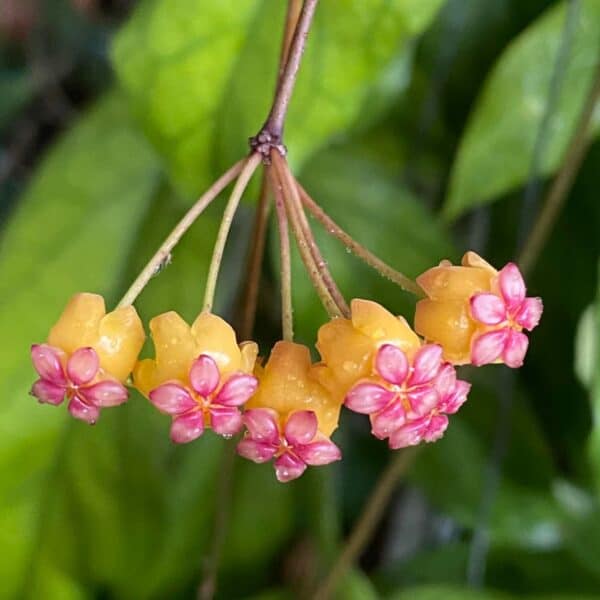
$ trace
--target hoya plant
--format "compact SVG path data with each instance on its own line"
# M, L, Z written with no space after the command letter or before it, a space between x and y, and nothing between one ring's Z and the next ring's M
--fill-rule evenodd
M62 165L70 173L89 168L103 183L78 182L65 192L90 198L91 211L58 231L60 259L13 302L32 359L22 376L39 407L20 389L16 399L32 440L39 430L55 443L57 412L72 420L56 449L56 464L69 464L64 476L48 470L54 497L13 523L40 533L40 548L28 533L5 571L11 594L33 597L86 597L87 584L116 597L242 597L258 588L250 574L293 539L292 514L299 514L311 531L306 552L310 572L292 575L275 593L316 599L394 597L395 577L384 570L364 581L357 567L399 485L409 479L457 522L453 540L458 546L462 528L473 529L464 577L476 587L483 584L489 548L567 550L571 538L560 532L594 513L595 500L557 474L528 412L516 458L507 451L512 396L520 392L516 373L530 362L552 382L554 363L541 328L543 281L524 282L541 257L596 131L595 110L600 91L598 68L600 14L593 0L553 6L514 41L487 80L444 181L448 198L438 213L412 198L395 175L377 183L391 142L384 124L404 90L398 76L412 59L415 36L457 9L437 1L346 1L290 0L286 3L173 1L143 1L115 38L111 52L120 87L106 97L79 137L64 141L73 156ZM366 474L369 491L344 540L322 542L337 510L331 487L352 501L354 475L340 479L339 472L360 473L372 452L388 464L379 476ZM502 221L511 243L480 243L492 217L485 204L526 184L518 234L512 220ZM54 557L55 536L77 509L89 523L90 559L68 545ZM524 58L556 45L557 61L529 74L522 90L513 83ZM127 498L114 504L103 497L119 479L120 460L126 464L130 444L143 459L127 466ZM103 461L82 501L68 495L85 481L87 462ZM32 187L36 223L53 210L42 202L44 179ZM534 475L556 491L556 501L526 481L540 456L544 466ZM425 587L406 597L440 598L469 592ZM462 415L474 403L487 405L485 415L465 418L477 433L468 433ZM23 236L41 257L51 251L40 234ZM491 419L487 394L511 397ZM328 181L341 181L338 206L330 210ZM540 177L555 173L543 203L536 196ZM485 431L495 434L487 471L483 466ZM21 365L27 348L12 349L6 365ZM157 198L145 221L132 214L148 204L145 196ZM81 140L88 136L107 145L90 154ZM6 268L4 287L10 292L20 273ZM14 253L22 242L8 232L5 247ZM121 197L114 178L128 182L129 194ZM254 464L242 484L239 473L245 460ZM130 254L128 268L118 268L124 246ZM361 189L361 168L376 183ZM584 374L589 384L597 367L593 359ZM502 474L504 460L510 461L510 482ZM43 565L28 579L26 564ZM483 489L479 511L469 503ZM472 223L455 219L471 208ZM99 279L118 281L108 292ZM242 576L231 579L239 556ZM569 273L550 274L567 285ZM89 566L78 580L77 561ZM141 572L131 577L131 556ZM547 98L545 113L534 101ZM358 47L358 33L371 41Z

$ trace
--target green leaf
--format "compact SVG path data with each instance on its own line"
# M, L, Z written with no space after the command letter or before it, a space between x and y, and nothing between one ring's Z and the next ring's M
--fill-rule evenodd
M567 6L563 2L548 11L523 32L504 52L485 84L464 133L452 171L448 197L444 210L445 217L452 219L474 206L490 202L523 183L529 172L538 131L543 119L556 56L560 46ZM540 175L549 175L558 167L575 127L595 72L600 44L600 4L595 0L581 0L571 47L558 99L550 121L540 166ZM600 122L600 113L596 113L593 130L598 133Z
M30 344L44 339L70 295L77 291L87 290L113 296L134 234L157 181L157 163L145 141L133 128L121 97L113 93L103 100L51 150L22 198L0 241L0 326L5 343L0 347L2 412L0 450L0 553L12 559L1 561L0 570L4 593L11 598L26 575L33 586L32 553L36 548L44 514L52 500L48 493L52 480L55 457L64 451L66 410L37 405L26 394L35 376L28 357Z
M113 55L116 70L149 134L166 158L175 181L185 190L196 192L210 183L216 166L223 168L247 151L247 137L257 133L268 112L275 82L286 3L262 0L209 3L198 0L155 0L143 4L116 38ZM385 69L410 38L425 29L443 0L344 0L334 3L322 3L318 8L291 105L285 134L297 165L335 134L341 133L356 121Z
M445 257L453 258L453 250L447 235L437 221L409 191L403 187L397 176L398 164L383 165L374 152L368 156L350 146L341 146L320 153L308 163L299 179L311 195L342 227L377 255L409 276L414 277ZM408 315L414 304L414 299L347 252L344 246L325 231L318 222L312 222L317 241L335 279L348 299L356 297L375 299L392 311ZM313 342L318 327L326 321L327 317L312 287L296 251L293 264L293 288L294 314L299 336L305 341ZM272 252L277 253L278 246L275 239Z

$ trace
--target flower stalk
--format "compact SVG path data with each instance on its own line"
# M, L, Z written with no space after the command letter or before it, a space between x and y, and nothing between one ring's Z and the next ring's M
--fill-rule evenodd
M282 195L278 194L276 197L275 205L278 223L280 248L280 277L282 313L282 336L285 341L293 341L293 313L292 290L291 257L290 251L289 228L286 210L283 200Z
M413 280L390 266L358 242L349 234L344 230L313 200L300 183L296 181L296 185L299 192L302 203L306 208L323 226L327 232L338 239L359 258L378 272L384 277L390 280L402 289L422 298L424 292Z
M242 159L235 164L220 177L195 203L174 228L140 273L118 304L116 308L132 305L153 276L158 272L184 234L210 204L242 171L246 159Z
M225 209L215 244L209 268L205 290L203 305L203 310L210 312L213 307L217 281L223 256L225 246L233 220L243 194L249 183L252 176L260 164L262 159L258 153L253 153L245 161Z

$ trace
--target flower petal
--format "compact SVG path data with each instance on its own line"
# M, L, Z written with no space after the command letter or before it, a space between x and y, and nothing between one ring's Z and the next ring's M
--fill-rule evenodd
M66 386L67 382L64 373L60 357L63 352L47 344L36 344L31 346L31 357L35 369L41 378L60 386Z
M508 335L502 356L504 363L511 368L518 368L522 366L529 344L528 338L525 334L511 330Z
M407 377L409 365L406 355L401 349L394 345L390 344L384 344L378 351L375 360L375 368L379 375L385 380L390 383L398 385L402 384Z
M423 433L423 441L430 443L439 440L443 435L448 426L449 422L447 415L437 414L432 417Z
M456 369L449 363L445 363L441 368L435 380L435 385L441 399L448 397L453 393L457 382Z
M281 482L288 482L301 476L306 469L306 465L303 461L289 453L285 453L278 458L275 462L276 478Z
M213 358L205 354L201 354L192 364L189 375L190 383L193 389L199 394L204 397L209 396L218 386L220 378L220 373L217 365Z
M77 396L74 396L70 401L68 405L68 410L73 417L86 422L91 425L95 424L99 417L100 409L96 406L90 405Z
M202 435L204 431L204 416L201 410L195 410L174 418L171 425L170 432L171 440L175 443L187 443L196 439Z
M473 365L480 366L494 362L500 358L504 350L504 347L507 340L509 331L506 327L499 330L488 332L478 336L473 342L471 352L471 361Z
M525 298L525 299L519 308L515 317L516 322L524 328L531 331L538 325L542 315L543 309L543 304L541 298L537 297Z
M455 414L467 399L468 394L471 388L471 383L461 380L457 380L453 392L443 398L437 408L442 412L449 414Z
M337 445L328 439L323 439L296 448L295 450L300 458L308 465L316 466L329 464L342 458L341 452Z
M76 385L83 385L89 383L97 374L99 367L99 358L95 350L90 347L76 349L67 362L67 374L70 380Z
M87 402L98 407L112 407L117 406L125 402L128 398L128 392L126 386L115 380L105 380L91 386L79 389L79 392Z
M470 312L474 320L487 325L496 325L505 321L507 316L505 303L502 298L494 294L488 293L480 293L473 295L470 299Z
M254 394L258 386L258 381L256 377L246 374L237 374L230 377L220 390L215 400L216 403L228 406L242 406Z
M30 393L40 401L40 402L54 405L58 405L63 402L65 395L65 391L64 387L55 384L45 379L38 379L33 385Z
M246 437L238 443L237 450L238 454L243 457L256 463L263 463L272 459L278 447L269 443L257 441L249 437Z
M370 414L383 409L394 397L394 393L377 384L366 382L356 384L348 393L345 399L345 404L349 409L362 414Z
M307 444L313 440L317 432L318 424L317 415L312 411L305 410L292 413L288 418L284 428L284 435L287 441L293 446Z
M370 419L371 421L373 435L379 439L383 439L389 436L394 431L405 424L406 420L406 411L400 401L392 402L381 411L371 415Z
M243 415L243 422L253 440L262 442L266 442L277 445L279 441L279 429L277 420L278 414L271 409L261 408L246 410Z
M440 398L439 394L433 383L433 384L421 386L408 392L407 395L411 408L409 415L410 418L422 417L431 412L431 410L439 404Z
M437 344L427 344L420 349L415 355L413 362L413 372L409 380L409 385L416 385L431 381L438 373L442 362L443 348Z
M177 415L185 412L198 406L197 402L193 399L190 393L182 386L176 383L166 383L154 389L149 394L149 399L161 412L172 415Z
M423 440L423 436L426 430L429 421L429 417L423 417L423 418L408 422L403 426L393 432L389 439L389 447L392 449L397 449L417 445Z
M519 307L525 298L526 293L526 289L524 281L520 271L516 264L512 263L508 263L499 273L498 279L501 292L509 311L512 311Z
M230 437L239 432L242 427L242 415L238 408L234 407L216 407L212 406L209 408L211 427L214 432L225 437Z

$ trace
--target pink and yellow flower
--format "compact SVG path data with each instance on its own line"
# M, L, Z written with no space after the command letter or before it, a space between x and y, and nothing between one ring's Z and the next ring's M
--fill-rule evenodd
M252 342L246 342L238 346L233 328L221 318L208 312L201 313L191 327L175 312L168 312L151 319L150 327L156 353L155 358L139 361L134 370L134 384L162 412L172 417L171 438L175 443L186 443L196 439L209 427L219 434L229 438L242 428L241 408L256 391L258 381L252 373L257 353L257 345Z
M121 404L127 400L128 392L123 384L129 376L145 339L144 328L133 306L119 308L107 315L103 298L97 294L81 293L72 297L58 321L50 331L47 343L33 345L31 351L32 360L39 377L32 387L31 393L41 402L58 405L68 398L68 411L76 418L92 424L98 420L100 409Z
M386 344L379 348L375 358L371 375L357 383L346 395L345 405L353 411L369 415L373 434L380 439L389 438L389 444L392 449L415 445L423 441L432 442L441 438L448 425L447 414L454 414L465 401L471 384L457 379L454 367L442 360L441 346L429 344L422 346L411 359L397 346Z
M443 361L441 345L423 343L402 317L396 317L377 303L356 299L351 302L351 319L335 319L321 328L317 345L324 363L319 374L320 378L327 376L326 387L340 390L346 407L356 412L369 415L373 434L380 439L388 439L392 449L440 439L449 423L446 415L455 413L466 399L470 385L457 379L454 367Z
M286 418L282 418L277 411L267 408L248 409L242 417L247 433L236 449L240 455L257 463L267 462L273 458L277 479L281 482L288 482L301 476L308 466L316 466L325 465L341 459L341 453L338 447L328 438L318 430L318 420L314 411L302 410L293 412Z
M464 255L461 266L454 266L446 260L416 278L428 298L418 301L415 316L415 330L429 341L438 343L443 347L445 359L455 364L471 363L478 366L502 361L510 367L516 368L522 365L528 346L528 338L522 330L531 331L539 324L543 309L542 300L537 297L526 297L526 287L518 267L513 263L509 263L499 272L472 251Z
M238 446L238 453L252 461L260 463L274 459L277 479L281 481L289 481L300 476L308 465L326 465L341 458L340 449L328 438L337 426L342 401L336 399L318 382L316 366L312 364L309 350L306 346L281 340L274 347L264 368L256 369L260 384L257 392L246 405L243 421L247 430L243 439Z

